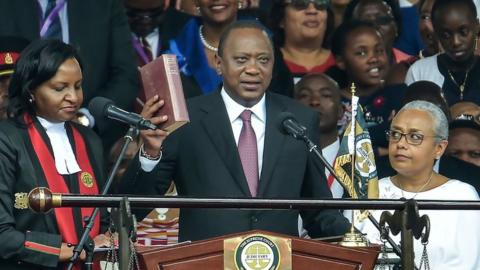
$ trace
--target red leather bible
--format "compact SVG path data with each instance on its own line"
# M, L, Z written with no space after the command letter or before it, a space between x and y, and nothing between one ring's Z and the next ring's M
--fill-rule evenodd
M162 129L171 132L189 122L189 118L178 66L176 56L171 54L163 54L158 57L149 63L140 68L141 79L146 100L158 94L160 98L166 102L157 113L157 115L168 115L168 121L159 127Z

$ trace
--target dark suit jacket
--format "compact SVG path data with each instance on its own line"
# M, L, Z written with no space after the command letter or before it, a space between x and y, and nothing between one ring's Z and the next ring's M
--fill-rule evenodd
M14 209L15 193L27 193L36 187L49 187L37 157L35 153L26 129L18 127L12 120L0 122L0 261L0 268L5 270L40 269L56 269L58 261L58 255L54 255L40 251L32 245L33 248L25 248L25 241L53 248L59 248L62 241L53 211L46 214L37 214L28 209ZM101 141L93 131L80 125L75 125L85 141L89 158L100 188L102 187L105 174ZM69 179L65 177L67 183L72 193L78 193L79 188L76 174ZM73 211L76 224L77 235L81 234L83 224L80 215L75 216L77 210ZM40 128L39 130L48 143L48 138L45 132Z
M120 1L116 0L68 0L67 9L68 16L70 44L78 49L83 65L83 73L84 107L93 97L103 96L112 100L119 106L130 111L138 91L138 78L128 22ZM40 9L36 0L0 0L0 35L17 35L32 40L39 38L40 26ZM113 136L111 129L105 128L106 136Z
M191 122L170 135L164 143L162 159L153 172L137 175L136 180L124 184L123 191L141 194L164 194L173 178L180 196L246 198L251 197L241 164L227 112L221 94L217 91L208 95L189 99L188 108ZM303 143L279 131L275 122L279 113L287 110L295 115L299 122L307 126L311 137L315 140L317 135L318 117L312 110L286 97L277 94L266 93L266 120L263 162L258 193L258 198L310 198L331 197L323 172L323 166L319 165ZM271 211L244 210L196 209L181 209L180 214L180 240L198 240L231 233L259 229L292 235L298 235L298 211L275 210ZM335 235L345 232L348 228L348 223L338 212L330 209L314 212L303 212L305 227L311 236Z
M477 191L480 195L480 167L474 165L464 161L447 155L443 155L440 160L439 173L451 179L456 179L472 185ZM387 177L396 174L395 170L391 166L389 162L388 155L384 157L380 157L376 159L377 170L379 178Z

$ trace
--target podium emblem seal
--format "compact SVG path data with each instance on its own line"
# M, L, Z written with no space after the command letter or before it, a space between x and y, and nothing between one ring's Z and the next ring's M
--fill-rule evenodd
M224 270L292 270L292 257L291 238L271 235L266 232L259 231L254 233L249 233L224 239Z
M277 270L280 262L279 250L276 244L272 241L266 237L261 235L256 235L247 238L240 243L235 251L235 263L238 269L243 270Z

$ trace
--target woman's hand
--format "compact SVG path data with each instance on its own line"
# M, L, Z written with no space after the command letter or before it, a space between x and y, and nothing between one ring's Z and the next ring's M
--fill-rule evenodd
M168 135L168 132L160 129L155 130L142 130L140 133L144 146L144 150L147 155L151 156L156 157L160 155L161 147L164 140ZM154 124L158 126L167 121L168 117L166 115L160 116L154 116L157 111L164 105L164 101L159 99L158 95L155 96L146 101L146 102L141 113L142 117L150 121Z
M59 261L64 262L68 262L73 255L73 252L74 246L71 245L66 243L62 243L61 245L59 257ZM86 257L86 254L84 250L83 249L80 255L79 260L84 261Z
M93 239L95 247L95 248L104 247L110 247L111 245L110 235L104 234L99 234Z

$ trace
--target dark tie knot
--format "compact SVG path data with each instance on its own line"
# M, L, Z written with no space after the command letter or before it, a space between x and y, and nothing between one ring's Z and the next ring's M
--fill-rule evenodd
M150 45L147 39L145 38L147 37L141 37L140 40L142 44L143 47L147 47L150 48Z
M240 115L240 117L244 123L246 120L248 123L251 119L252 111L248 110L244 110Z

